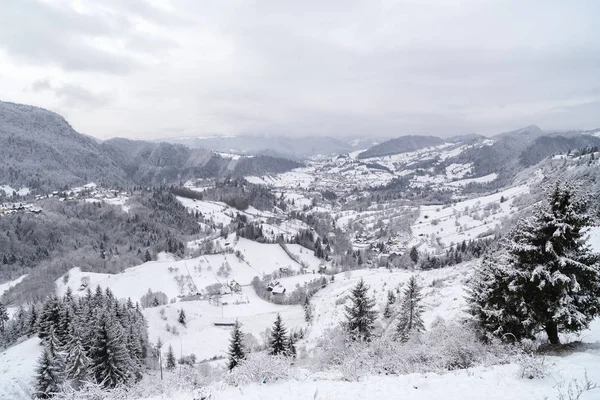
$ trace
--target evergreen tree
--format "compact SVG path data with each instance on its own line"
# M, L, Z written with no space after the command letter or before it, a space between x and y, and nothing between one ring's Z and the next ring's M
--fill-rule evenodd
M269 344L270 346L270 354L272 355L285 354L287 349L288 341L286 331L286 329L283 324L282 319L279 313L278 313L273 327L271 331L271 336Z
M38 321L38 316L37 305L33 304L30 311L27 326L27 334L29 335L33 335L37 333Z
M297 350L295 344L296 340L295 340L293 335L290 334L287 346L286 354L287 356L295 358L297 354Z
M377 312L373 309L375 305L375 300L368 297L369 286L367 286L362 278L351 291L351 296L352 306L345 306L345 313L347 321L346 326L354 339L365 340L369 340L372 334L374 327L374 323L377 318Z
M9 319L9 318L6 306L1 302L0 303L0 331L3 332L4 332L5 324Z
M41 313L39 317L38 324L38 335L41 339L45 339L49 334L50 330L55 330L54 334L58 334L58 329L60 318L62 311L62 304L59 299L55 296L50 296L45 302Z
M495 336L513 340L532 336L521 321L526 319L525 314L520 314L518 302L514 302L514 297L508 297L501 294L510 292L509 288L514 270L511 264L510 255L505 251L490 255L485 255L480 266L475 269L474 277L467 288L467 296L469 304L469 311L477 320L483 330Z
M144 261L147 262L152 261L152 258L150 253L147 249L144 255Z
M56 393L60 392L63 381L63 372L58 364L56 364L55 360L46 347L42 353L42 355L38 361L38 365L36 371L36 396L43 399L52 397Z
M48 332L43 341L44 349L41 357L38 363L36 389L38 397L44 398L48 398L59 391L64 381L65 368L64 357L54 331L54 327L50 327Z
M178 322L184 326L186 326L186 315L184 310L182 309L179 310Z
M305 321L309 323L312 321L312 308L308 296L306 296L305 299L303 307L304 309Z
M113 321L110 315L105 315L100 320L97 329L95 340L91 350L92 370L95 378L97 382L106 388L113 388L120 385L129 383L131 376L131 361L122 332L121 326Z
M229 356L228 367L230 371L237 366L246 356L245 347L243 341L243 333L241 330L241 325L237 319L236 321L231 336L228 355Z
M470 297L471 311L479 320L483 328L497 335L513 335L516 340L533 336L537 331L544 330L551 344L559 344L558 332L576 332L588 327L591 320L600 313L600 256L591 252L585 241L583 230L589 222L583 213L586 204L575 199L573 189L558 182L549 192L546 204L537 208L531 218L521 220L512 232L506 243L507 250L506 263L484 264L470 286Z
M388 290L386 306L384 310L384 314L383 314L386 319L391 317L393 309L393 306L396 301L396 297L393 291L394 290Z
M419 260L419 254L417 248L414 246L413 246L410 251L409 255L411 260L416 264Z
M66 360L66 368L65 372L66 378L72 388L77 389L81 388L82 384L90 380L90 373L89 369L91 362L85 352L78 329L74 326L71 331L70 340L67 347L68 352Z
M167 353L166 362L166 368L171 371L175 369L176 365L176 361L172 346L170 345L169 345Z
M415 276L411 276L407 286L404 291L404 296L401 308L399 321L397 327L397 334L401 341L406 341L414 333L419 333L424 331L424 324L421 317L423 310L423 306L420 304L422 299L420 286L418 284Z

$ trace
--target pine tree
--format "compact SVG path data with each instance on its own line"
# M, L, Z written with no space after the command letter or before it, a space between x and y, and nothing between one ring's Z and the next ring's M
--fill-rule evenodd
M508 297L503 293L510 293L510 285L514 272L510 260L510 255L504 251L493 255L486 255L482 258L481 265L475 269L475 273L467 289L467 297L469 304L469 313L475 317L483 331L502 338L512 340L531 337L531 333L522 322L526 320L525 314L520 314L519 302L512 296Z
M533 217L519 221L506 243L508 255L506 265L485 265L486 270L477 276L470 288L470 300L472 311L480 320L483 327L496 334L512 334L517 341L524 337L529 337L544 329L551 344L559 344L558 332L576 332L588 327L591 320L600 313L600 256L591 252L585 241L583 230L589 222L584 214L585 204L581 201L574 199L574 190L569 186L558 183L549 190L546 205L536 207ZM512 306L498 315L492 312L504 301ZM491 282L490 276L500 276L500 283Z
M144 255L144 261L147 262L152 261L152 258L150 253L147 249Z
M176 365L176 361L172 346L170 345L169 345L167 353L166 362L166 369L171 371L175 369Z
M62 304L60 300L55 296L50 296L45 302L41 313L38 320L38 335L41 339L45 339L48 335L51 329L55 330L54 334L58 334L58 329L60 318L62 311Z
M387 301L386 306L384 310L384 314L383 314L386 319L391 317L393 309L393 305L394 305L396 301L396 297L394 294L393 290L388 290Z
M414 246L413 246L410 251L409 255L411 260L416 264L418 262L419 258L419 254L417 248Z
M36 396L39 398L49 398L60 391L63 382L62 371L55 361L49 351L45 348L42 353L42 355L38 361L38 365L36 371Z
M375 305L375 300L368 297L369 286L365 284L362 278L351 291L351 297L352 305L344 307L347 321L346 326L348 330L354 339L365 340L369 340L372 334L374 327L374 323L377 318L377 312L373 309Z
M287 347L288 341L286 331L282 321L281 315L278 313L273 327L271 331L271 336L269 344L270 346L270 354L272 355L285 354Z
M36 389L38 397L43 398L48 398L59 391L64 381L65 373L65 368L64 357L56 336L54 332L54 328L51 326L43 341L44 349L41 357L38 363Z
M241 325L237 319L236 321L231 336L228 355L229 356L228 367L230 371L237 366L246 356L245 347L243 341L243 333L241 329Z
M412 276L409 280L408 284L403 293L404 297L402 303L399 321L397 327L397 334L401 341L407 341L412 334L424 331L424 324L421 317L423 310L423 306L420 304L422 299L421 292L420 294L421 289L417 282L416 277Z
M131 377L131 361L122 332L121 326L113 321L111 314L104 314L100 319L96 334L95 340L91 350L90 358L92 359L92 371L97 382L106 388L112 388L129 382Z
M182 309L179 310L178 322L184 326L186 326L186 315L184 310Z
M287 356L295 358L297 354L297 350L295 345L296 341L294 338L294 336L290 334L287 346L286 354Z
M91 362L85 352L78 329L74 326L71 331L70 340L67 345L67 350L68 352L66 360L66 367L65 371L66 379L69 383L71 387L77 390L86 382L90 380L90 373L89 369Z
M310 323L312 320L312 308L308 296L306 296L305 299L303 307L304 309L305 321Z
M1 302L0 303L0 332L4 332L5 324L9 319L9 318L6 306Z
M37 333L38 321L38 315L37 306L38 305L34 304L31 306L31 310L29 314L29 317L27 325L27 334L29 335L33 335Z

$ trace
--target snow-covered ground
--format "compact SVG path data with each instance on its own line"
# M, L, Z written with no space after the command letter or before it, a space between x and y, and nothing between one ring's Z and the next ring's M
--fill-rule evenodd
M509 217L514 210L513 205L514 199L523 194L529 193L529 186L522 185L510 188L494 194L458 202L451 205L433 205L421 207L419 216L412 226L413 240L410 245L416 245L423 251L436 252L440 246L444 248L454 244L460 243L464 240L468 241L486 233L501 225L504 218Z
M5 350L0 353L0 399L5 400L12 400L31 399L34 391L35 375L35 371L37 360L41 354L42 348L40 341L37 337L33 337L24 341Z
M27 274L25 274L11 281L10 281L0 284L0 297L8 290L13 287L20 283L21 281L27 277Z
M8 196L12 196L14 192L15 193L20 196L24 196L30 193L30 189L26 187L22 188L12 188L11 186L5 185L0 185L0 191L2 191Z

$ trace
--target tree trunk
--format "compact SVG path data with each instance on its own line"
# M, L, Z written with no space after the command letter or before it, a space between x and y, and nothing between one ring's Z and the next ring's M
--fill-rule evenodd
M549 320L546 324L545 330L547 334L549 342L554 345L555 344L560 344L560 341L558 335L558 328L556 322L552 320Z

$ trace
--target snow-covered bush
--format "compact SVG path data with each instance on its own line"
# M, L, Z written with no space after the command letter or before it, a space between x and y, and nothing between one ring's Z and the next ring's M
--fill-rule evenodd
M226 383L237 386L252 383L267 381L274 381L280 379L286 379L295 376L296 369L293 365L293 359L282 355L273 356L266 353L253 353L234 368L224 379Z
M339 327L326 332L318 343L311 358L311 369L318 371L329 370L340 373L343 379L356 380L362 376L373 374L400 374L438 372L467 368L477 365L489 365L507 362L516 350L497 342L483 343L478 338L475 330L468 326L437 320L428 332L413 336L404 343L395 340L395 336L391 333L374 339L370 342L355 341Z
M534 379L541 379L545 377L549 374L548 364L545 357L532 354L522 354L519 359L519 375L521 378Z

